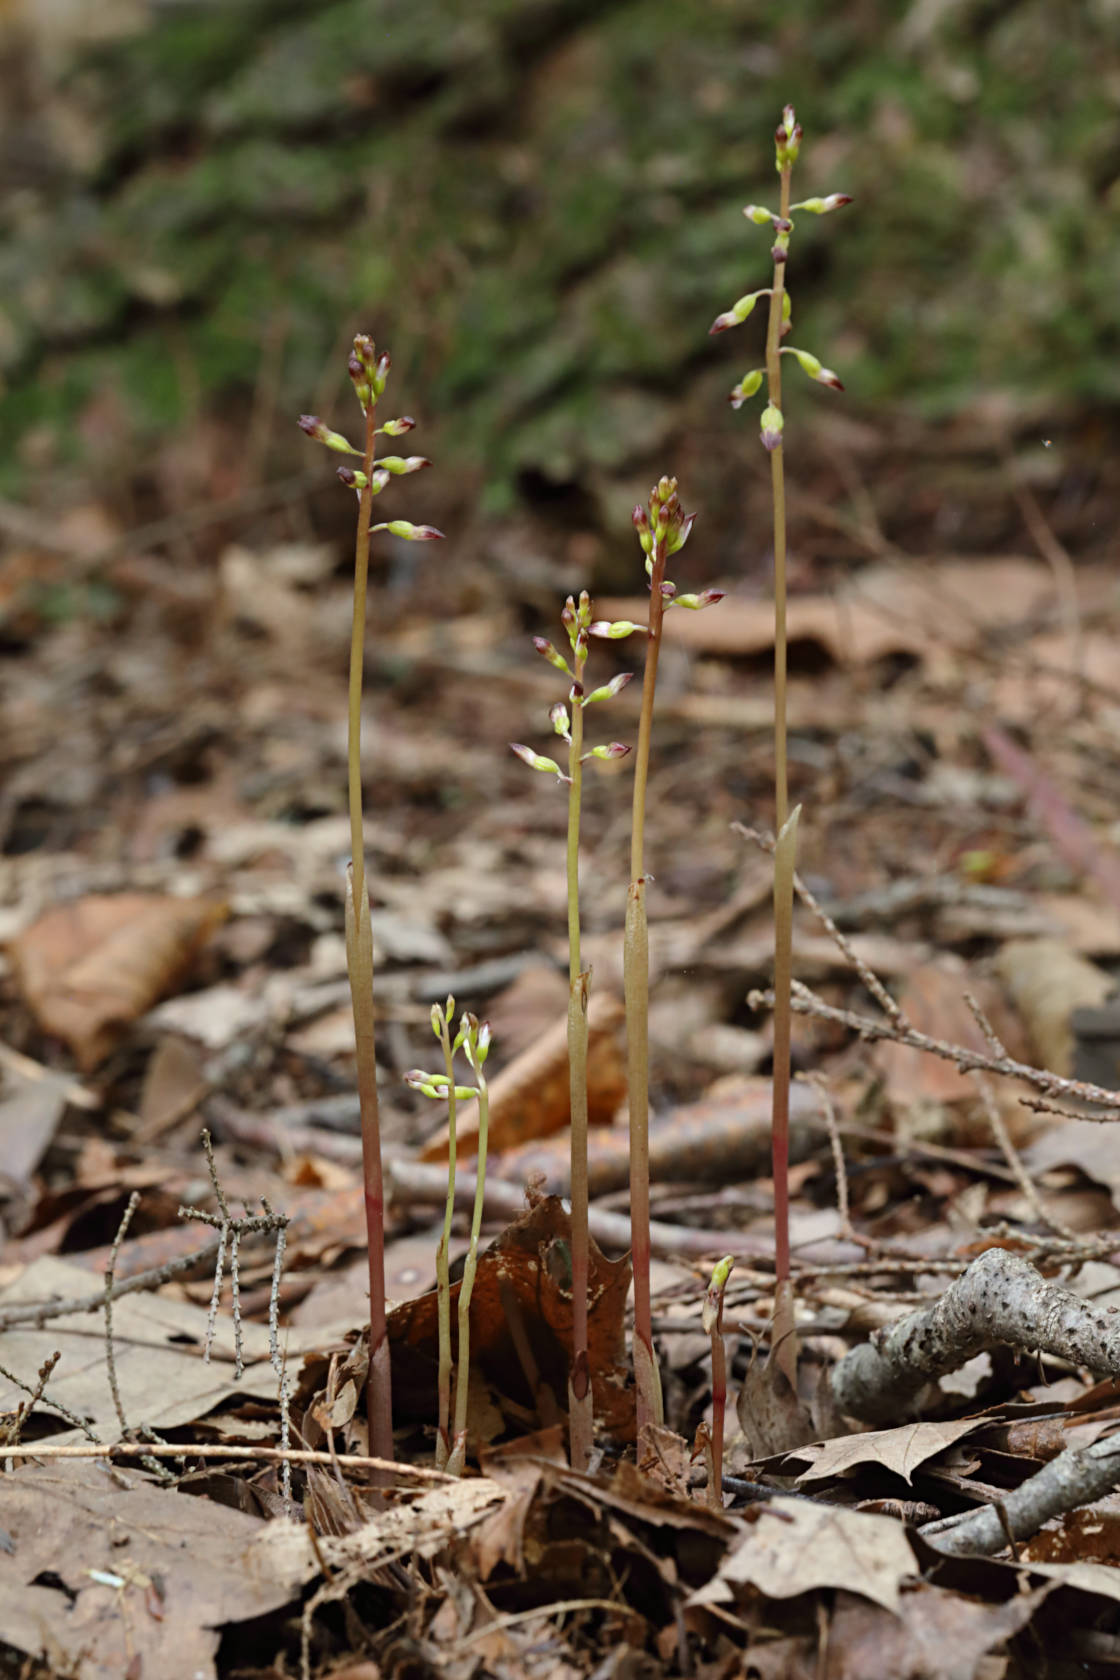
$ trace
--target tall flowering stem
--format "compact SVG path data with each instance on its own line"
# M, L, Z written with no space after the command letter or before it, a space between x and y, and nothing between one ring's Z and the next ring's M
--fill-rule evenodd
M303 415L298 423L308 436L336 453L361 458L360 470L344 465L338 469L339 478L358 495L348 709L348 792L352 856L346 883L345 924L347 957L355 1030L357 1080L361 1120L370 1299L370 1349L367 1400L370 1455L391 1460L393 1456L391 1374L386 1325L384 1246L384 1194L376 1072L375 1017L373 1002L373 941L365 873L360 738L370 534L383 530L407 540L434 540L443 536L437 529L397 520L371 525L373 501L395 476L411 473L431 464L423 457L375 456L377 435L399 436L416 424L408 416L376 425L377 404L385 389L392 360L386 351L379 356L369 335L356 336L347 368L365 420L364 444L360 450L314 415Z
M767 401L761 417L761 440L771 459L774 569L774 718L776 830L780 836L775 856L775 980L772 1141L775 1215L776 1324L792 1329L789 1228L788 1167L793 890L797 812L790 816L788 799L786 574L787 536L783 438L782 355L792 354L809 378L841 391L840 379L812 353L781 344L791 325L792 307L786 280L793 211L824 215L851 202L850 195L838 193L790 204L792 172L799 155L802 131L792 106L786 106L775 134L775 166L780 180L778 212L761 205L748 205L743 212L753 224L772 228L772 286L744 296L713 322L710 333L720 333L745 322L762 296L769 296L765 367L751 370L734 388L729 399L736 409L766 385Z
M590 758L620 758L630 749L618 741L584 751L584 710L590 704L614 697L630 680L629 672L588 693L584 680L592 630L601 635L627 634L634 626L592 625L590 598L585 590L577 603L569 596L561 615L571 651L568 660L545 638L533 638L538 653L570 679L568 706L559 701L548 713L555 732L568 744L566 775L558 763L517 742L512 750L533 768L556 775L569 789L566 857L569 957L568 1047L571 1143L570 1176L572 1251L572 1356L569 1378L570 1457L574 1469L586 1469L593 1445L593 1406L588 1346L589 1283L588 1186L588 1007L591 972L582 968L579 887L580 824L584 762Z
M624 939L624 995L626 1015L630 1144L630 1204L634 1299L633 1359L635 1375L637 1428L663 1421L661 1385L653 1343L650 1271L649 1121L648 1014L649 957L644 846L647 789L657 676L664 614L672 605L699 609L722 599L722 592L709 589L698 595L678 595L674 584L665 578L666 561L686 543L696 515L684 515L677 491L677 479L663 476L651 491L648 507L635 506L633 520L646 560L650 599L638 741L635 753L631 841L631 875L627 900Z
M712 1371L712 1400L711 1459L708 1490L708 1503L713 1509L723 1510L722 1484L724 1439L726 1423L727 1373L726 1352L723 1340L723 1310L726 1287L734 1262L734 1256L724 1256L713 1269L702 1309L702 1327L710 1339Z

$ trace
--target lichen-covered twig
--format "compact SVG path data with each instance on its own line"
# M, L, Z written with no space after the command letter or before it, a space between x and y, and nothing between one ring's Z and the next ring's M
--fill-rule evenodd
M1030 1537L1052 1518L1105 1497L1120 1481L1120 1435L1113 1433L1088 1445L1069 1447L1014 1490L1004 1494L1001 1511L988 1505L924 1525L920 1532L934 1549L955 1556L993 1556L1012 1542Z
M1097 1374L1120 1375L1120 1319L1047 1279L1020 1256L995 1247L980 1255L934 1304L914 1312L850 1351L832 1370L832 1394L841 1412L869 1423L895 1422L911 1411L926 1385L960 1366L979 1352L1007 1344L1021 1351L1036 1350L1068 1360Z

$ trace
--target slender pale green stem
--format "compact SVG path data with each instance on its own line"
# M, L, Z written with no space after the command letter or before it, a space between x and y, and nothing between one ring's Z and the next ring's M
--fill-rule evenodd
M570 1456L573 1469L586 1470L593 1445L593 1412L588 1349L589 1244L588 1227L588 1006L590 973L582 970L579 892L579 860L584 724L582 693L586 648L577 644L574 656L574 681L570 728L567 852L567 887L569 954L568 1046L570 1102L570 1183L572 1254L572 1359L569 1377Z
M449 1257L450 1236L453 1218L456 1176L456 1139L457 1105L453 1063L454 1055L449 1029L449 1018L454 1008L454 999L448 998L446 1012L440 1016L440 1037L448 1083L447 1093L448 1115L448 1179L443 1228L436 1256L438 1343L438 1430L436 1442L436 1464L439 1469L445 1468L451 1449L450 1427L452 1354L451 1343Z
M376 1073L372 930L365 876L361 768L361 710L372 492L369 487L375 446L375 403L371 400L366 418L366 435L363 465L367 483L360 495L356 542L348 717L348 782L352 859L347 881L346 920L347 959L355 1028L357 1081L360 1107L370 1300L370 1352L367 1397L370 1456L393 1458L391 1376L386 1324L384 1244L384 1195Z
M792 861L783 869L775 853L775 995L773 1071L772 1151L775 1216L775 1267L779 1295L788 1294L790 1276L788 1166L791 1001L793 888ZM776 831L784 834L788 818L786 565L787 545L783 447L780 435L771 453L773 512L774 580L774 720ZM766 366L769 404L781 412L781 362L780 349L786 262L775 258L766 347ZM788 220L792 166L788 164L780 170L780 218ZM789 838L790 858L796 836L796 824Z
M712 1372L712 1407L711 1458L707 1503L714 1509L723 1510L722 1482L724 1441L726 1420L727 1374L726 1352L723 1337L723 1307L727 1282L734 1263L733 1256L725 1256L714 1268L704 1306L703 1323L710 1336Z
M649 978L648 933L645 898L644 841L646 791L664 603L661 591L666 561L666 541L655 540L650 586L649 623L638 739L635 755L631 848L631 873L626 912L624 943L624 994L627 1026L630 1152L630 1212L635 1305L633 1349L636 1390L637 1427L664 1421L660 1381L653 1345L650 1273L648 1007Z
M478 1247L483 1212L488 1134L488 1087L480 1065L476 1068L479 1118L476 1174L476 1188L468 1250L458 1300L458 1358L456 1378L455 1413L452 1452L447 1464L448 1473L455 1475L460 1474L465 1462L469 1397L470 1305L477 1267Z

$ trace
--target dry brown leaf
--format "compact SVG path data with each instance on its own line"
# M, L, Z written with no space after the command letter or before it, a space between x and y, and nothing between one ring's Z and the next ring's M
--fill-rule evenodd
M19 986L42 1029L66 1041L83 1070L90 1071L108 1054L128 1026L183 980L203 945L226 914L224 906L212 900L139 893L92 895L46 913L11 942L9 952Z
M510 1329L511 1316L518 1315L542 1382L556 1396L566 1396L572 1329L570 1217L559 1197L547 1197L532 1207L479 1256L471 1307L471 1363L483 1374L496 1394L513 1396L522 1404L535 1404ZM611 1435L623 1439L633 1434L633 1395L627 1384L629 1366L625 1356L623 1323L631 1270L628 1256L613 1262L605 1257L592 1238L590 1246L588 1337L596 1418ZM433 1291L392 1310L388 1322L393 1368L394 1401L408 1417L435 1416L437 1355L437 1296ZM452 1287L453 1340L457 1340L456 1305L459 1285Z
M286 1524L279 1535L274 1526L218 1503L155 1487L135 1473L87 1462L29 1466L0 1478L0 1526L11 1541L0 1548L0 1625L4 1642L32 1656L50 1652L64 1657L75 1680L119 1680L122 1675L213 1677L221 1626L255 1618L295 1600L318 1566L304 1532Z
M841 1588L873 1601L892 1611L899 1611L902 1582L920 1571L903 1528L891 1518L780 1496L756 1508L758 1517L750 1523L744 1538L722 1563L709 1583L694 1593L688 1603L693 1606L730 1602L736 1585L751 1585L770 1598L786 1598L818 1588Z
M983 1420L976 1418L938 1422L916 1422L889 1429L842 1437L798 1449L791 1457L810 1460L811 1468L799 1474L796 1479L801 1483L839 1476L861 1464L876 1464L890 1470L908 1482L917 1468L964 1436L981 1427Z
M1018 939L1007 941L996 955L994 965L1028 1030L1038 1065L1066 1078L1074 1075L1074 1030L1070 1017L1077 1008L1101 1006L1115 987L1112 976L1069 949L1063 940L1054 939Z
M895 1615L842 1593L838 1598L829 1636L829 1680L869 1680L870 1675L888 1675L894 1680L986 1680L1006 1672L1004 1662L994 1653L1027 1624L1050 1589L1016 1593L1003 1603L989 1604L921 1581L905 1592Z

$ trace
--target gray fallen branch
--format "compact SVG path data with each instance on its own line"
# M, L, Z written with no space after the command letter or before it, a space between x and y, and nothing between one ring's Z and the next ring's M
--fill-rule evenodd
M1115 1308L1102 1308L1085 1301L1060 1284L1047 1280L1022 1257L997 1248L987 1250L929 1307L916 1310L892 1326L875 1332L870 1341L852 1349L834 1368L830 1387L841 1412L867 1422L888 1423L911 1413L926 1384L959 1367L976 1354L997 1345L1009 1345L1021 1351L1040 1350L1098 1374L1120 1375L1120 1315Z
M1113 1434L1084 1447L1070 1447L1002 1499L1000 1511L990 1504L924 1525L919 1532L937 1550L955 1556L977 1555L992 1556L1007 1547L1009 1535L1014 1541L1031 1537L1051 1518L1102 1498L1120 1482L1120 1435Z

